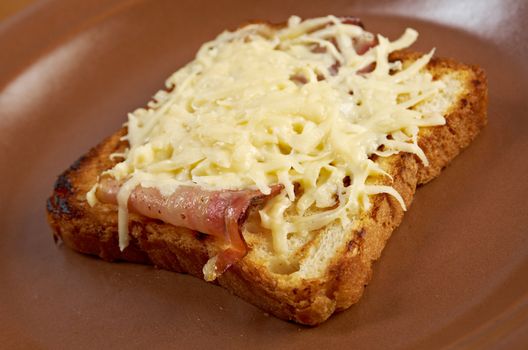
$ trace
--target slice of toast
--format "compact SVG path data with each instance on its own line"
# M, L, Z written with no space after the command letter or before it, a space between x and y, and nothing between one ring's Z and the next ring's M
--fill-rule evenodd
M314 326L324 321L335 312L346 309L359 300L371 276L372 264L378 258L392 232L401 222L404 211L396 199L388 194L371 195L372 206L361 217L354 229L348 232L330 225L321 231L315 239L304 243L305 260L302 267L291 270L270 263L269 238L244 231L244 237L250 249L246 256L216 279L216 283L253 304L280 318ZM193 275L203 279L203 267L215 251L214 241L210 236L189 229L177 227L132 213L129 218L130 244L123 252L119 250L117 205L100 203L92 207L86 202L86 195L102 172L113 167L117 162L110 160L110 154L122 151L128 146L120 138L127 133L123 128L91 150L77 161L58 178L52 195L47 203L48 217L55 239L60 239L68 246L80 252L98 256L107 261L125 261L152 264L160 268ZM473 140L487 121L487 82L484 72L478 67L461 64L449 59L433 58L426 67L434 78L443 80L448 87L443 95L437 96L420 108L433 108L443 110L446 121L446 125L419 129L419 144L430 162L426 168L416 156L406 153L400 153L384 158L379 157L375 160L393 178L381 177L371 180L395 187L409 207L417 186L435 178L448 163ZM390 59L409 64L419 58L421 53L395 52Z

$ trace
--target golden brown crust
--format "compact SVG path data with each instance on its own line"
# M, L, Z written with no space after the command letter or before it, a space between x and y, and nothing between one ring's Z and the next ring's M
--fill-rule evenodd
M83 253L95 255L109 261L120 260L152 264L161 268L203 277L202 268L214 250L214 243L211 237L194 231L169 225L132 214L130 220L131 243L122 253L118 247L116 206L100 204L90 208L85 199L86 193L96 181L99 174L113 165L108 156L125 145L119 139L125 131L121 130L100 144L76 162L58 178L52 195L47 203L48 219L56 237L63 240L66 245ZM217 283L239 296L278 317L309 325L315 325L324 321L334 312L346 309L359 300L371 276L372 262L378 259L390 235L402 220L403 210L393 197L382 194L374 196L372 209L363 216L359 230L350 233L342 251L337 254L322 278L300 280L288 283L246 258L233 266L218 279ZM430 161L430 166L426 168L413 155L401 154L379 160L394 178L393 184L409 206L417 185L431 181L465 147L471 142L486 123L487 93L486 77L480 68L461 64L447 59L433 59L427 69L437 77L454 70L462 72L467 83L454 109L446 116L447 122L445 126L423 129L420 133L420 145ZM392 59L413 60L420 54L401 52L394 55Z

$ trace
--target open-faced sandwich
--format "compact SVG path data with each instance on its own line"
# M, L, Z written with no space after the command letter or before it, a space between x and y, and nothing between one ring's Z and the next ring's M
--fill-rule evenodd
M121 260L151 264L164 269L186 273L212 281L278 317L310 325L321 323L336 311L346 309L359 300L371 275L371 267L411 203L416 187L433 179L459 152L471 142L486 123L487 83L482 69L433 56L433 51L426 54L404 51L417 39L418 33L409 28L395 41L367 32L357 18L329 16L304 20L294 16L282 25L256 23L223 33L200 48L194 60L175 72L147 106L130 113L124 127L87 153L59 177L48 203L48 218L56 237L75 250L111 261Z

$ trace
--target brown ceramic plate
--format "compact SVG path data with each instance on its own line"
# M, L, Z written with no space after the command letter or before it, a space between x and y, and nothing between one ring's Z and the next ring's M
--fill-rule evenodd
M528 34L523 27L528 11L524 1L414 1L380 2L374 5L351 1L301 2L268 0L257 3L246 1L50 1L41 2L0 24L0 194L0 343L2 348L117 348L258 347L331 348L343 346L358 348L519 347L528 346L528 164L527 111L528 71L522 64L528 60ZM410 26L420 30L419 51L437 47L437 54L480 65L488 72L490 89L489 124L476 141L445 170L441 177L420 189L402 225L394 234L374 270L374 277L360 303L316 328L306 328L271 317L220 288L191 277L133 264L110 264L55 245L45 219L45 202L56 176L87 149L118 128L129 111L145 102L170 73L192 58L199 45L225 28L232 28L249 19L285 20L290 14L312 16L330 13L361 15L368 28L394 37Z

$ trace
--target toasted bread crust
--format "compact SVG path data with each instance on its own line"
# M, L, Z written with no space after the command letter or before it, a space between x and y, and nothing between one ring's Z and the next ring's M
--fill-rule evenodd
M131 214L129 225L132 238L129 246L122 253L118 246L116 205L100 204L90 207L86 201L86 193L96 181L100 173L114 165L108 156L126 146L120 139L125 131L121 130L104 141L76 162L58 178L52 195L47 202L48 218L56 239L60 239L68 246L82 253L94 255L109 261L119 260L151 264L164 269L189 274L203 278L202 267L215 251L213 238L198 232L169 225L137 215ZM280 318L310 325L316 325L327 319L334 312L346 309L359 300L371 276L372 262L378 259L388 239L403 217L403 209L393 197L385 194L372 196L373 208L364 214L357 230L347 233L347 239L342 251L337 253L322 278L291 281L276 276L248 258L244 258L219 277L216 282L240 297ZM429 167L424 167L415 156L403 153L379 160L394 178L392 184L402 196L409 207L417 186L433 179L464 148L473 140L487 121L487 82L484 72L478 67L464 65L448 59L432 59L427 68L436 78L453 71L461 71L464 77L464 89L456 104L446 116L447 125L421 129L419 143L430 161ZM393 54L392 58L410 62L420 56L416 53L401 52Z

